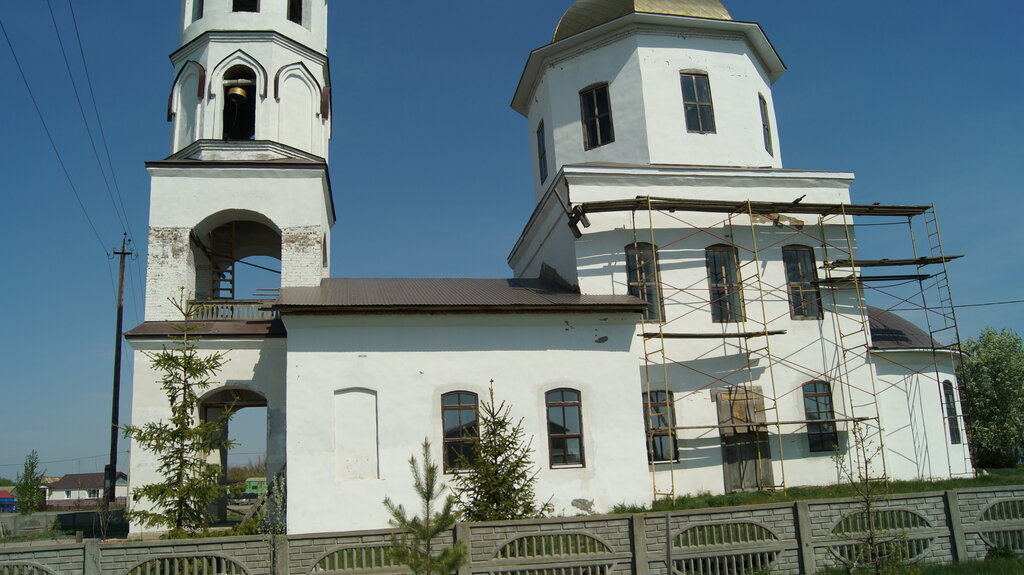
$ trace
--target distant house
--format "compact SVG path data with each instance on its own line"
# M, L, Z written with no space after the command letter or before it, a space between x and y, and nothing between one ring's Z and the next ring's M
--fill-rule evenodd
M265 477L251 477L246 479L245 483L246 485L245 492L246 494L263 495L267 489L267 482Z
M45 486L48 492L47 499L47 505L51 507L93 507L97 505L103 490L104 473L66 474L57 481ZM126 474L118 471L115 486L115 501L122 503L126 501L128 491Z
M0 489L0 513L5 512L15 512L16 510L14 495L9 491L4 489Z

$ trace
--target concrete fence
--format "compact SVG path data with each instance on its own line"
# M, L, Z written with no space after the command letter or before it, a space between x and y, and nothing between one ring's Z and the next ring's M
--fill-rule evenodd
M859 534L869 527L899 537L907 561L943 563L983 558L990 547L1005 546L1024 554L1024 486L962 490L895 496L875 503L869 516L855 500L842 499L689 511L461 524L441 538L443 546L459 540L468 547L469 560L457 575L673 575L702 574L735 575L759 573L790 574L811 573L841 563L855 553ZM393 530L344 533L213 538L193 540L102 543L97 541L42 547L0 546L0 575L398 575L407 571L392 562L388 549Z

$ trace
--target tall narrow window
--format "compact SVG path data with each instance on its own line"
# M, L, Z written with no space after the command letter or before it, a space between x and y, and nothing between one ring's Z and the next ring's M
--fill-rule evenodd
M252 140L255 134L256 92L256 77L255 72L245 66L239 65L229 68L224 75L223 139L228 140Z
M192 22L195 22L203 17L204 9L204 0L193 0L192 9Z
M546 393L546 402L548 429L550 462L551 466L576 465L584 465L583 439L581 413L581 396L579 391L568 389L558 389Z
M288 10L287 17L290 21L300 25L303 25L303 4L304 0L288 0Z
M232 0L232 12L259 12L259 0Z
M949 431L951 444L962 444L962 438L956 405L956 401L955 388L949 380L942 382L946 415L946 419Z
M744 315L742 289L738 267L738 256L736 248L724 245L716 245L706 248L706 264L708 273L709 295L713 321L717 323L738 322L744 321Z
M647 449L649 462L664 462L676 460L677 456L673 394L665 391L655 391L643 393L644 407L644 419L648 440Z
M783 259L787 282L787 289L792 319L819 319L823 317L820 292L816 283L817 277L815 256L812 247L798 245L791 245L782 247Z
M766 150L770 155L774 156L772 137L771 127L768 112L768 107L764 96L759 94L759 101L763 135L764 139L764 145Z
M809 448L811 452L834 451L838 443L838 436L834 421L814 422L820 420L835 420L830 384L823 381L813 381L803 385L804 406L807 422L807 429Z
M685 115L687 131L698 133L715 133L716 129L712 99L709 81L707 74L682 73L681 78Z
M584 137L584 146L587 150L613 142L614 136L608 88L607 83L580 92L581 109Z
M645 321L660 322L664 316L664 305L658 279L657 247L647 243L635 243L625 246L627 265L627 279L628 293L647 302L647 308L644 314Z
M543 121L541 121L536 132L536 138L539 174L540 182L543 183L546 181L548 174L548 169L546 155L545 127Z
M471 440L478 436L478 399L475 393L463 391L456 391L442 395L443 450L445 471L452 471L460 468L460 462L464 459L470 462L474 455L472 449Z

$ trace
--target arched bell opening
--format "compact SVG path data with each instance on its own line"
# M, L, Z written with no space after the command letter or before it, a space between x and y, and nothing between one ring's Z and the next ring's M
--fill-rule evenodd
M269 319L258 308L268 300L275 298L281 286L280 269L282 242L281 234L270 220L257 213L244 210L230 210L213 215L192 230L192 249L195 261L196 285L195 299L209 302L213 315L202 319Z
M231 66L225 73L222 81L224 102L223 115L223 140L251 140L255 137L256 117L256 73L250 68L243 65Z
M225 486L225 497L218 501L212 511L219 521L227 521L232 518L236 521L247 513L249 506L255 504L267 488L266 449L269 430L267 400L261 393L246 388L230 387L216 389L200 400L200 416L203 422L216 420L229 410L233 413L221 431L220 439L230 439L235 445L209 453L208 462L218 464L221 470L220 483Z

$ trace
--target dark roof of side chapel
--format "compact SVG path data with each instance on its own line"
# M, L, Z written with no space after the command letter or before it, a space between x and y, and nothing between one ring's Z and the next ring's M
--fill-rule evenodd
M628 295L590 295L580 294L555 282L543 279L405 278L332 278L322 280L320 285L315 287L284 287L271 308L283 312L335 312L352 313L421 312L532 312L543 313L564 311L575 312L641 312L646 305L642 300Z
M926 332L911 322L896 314L879 308L868 306L867 312L871 336L872 346L877 349L929 349L938 346Z

